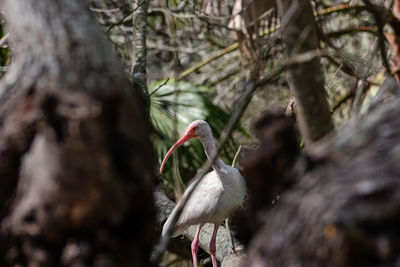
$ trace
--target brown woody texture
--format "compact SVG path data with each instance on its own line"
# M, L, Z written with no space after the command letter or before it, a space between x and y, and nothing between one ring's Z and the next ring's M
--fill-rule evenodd
M101 266L141 266L147 264L154 237L153 230L154 215L152 193L154 159L149 136L149 126L140 92L133 90L101 29L88 11L87 2L78 0L43 1L25 0L1 0L0 9L5 16L7 30L10 34L10 44L15 55L13 64L0 85L0 218L1 222L0 241L0 266L7 266Z

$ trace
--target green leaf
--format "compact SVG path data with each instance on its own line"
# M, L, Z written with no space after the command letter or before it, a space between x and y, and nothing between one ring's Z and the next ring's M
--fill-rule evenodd
M159 134L152 137L160 164L169 149L183 133L188 125L195 120L201 119L208 122L213 132L214 138L218 139L222 131L230 118L230 113L220 108L212 102L214 92L209 88L182 81L175 82L171 81L164 85L165 79L149 85L151 107L150 112L152 123ZM178 149L179 172L185 185L207 159L200 141L195 139L188 142ZM232 161L238 146L231 136L229 142L226 144L220 157L229 165ZM173 159L172 158L166 162L163 174L166 183L172 186L174 183ZM247 138L249 136L243 127L238 127L238 132ZM176 126L174 122L174 113L176 117Z

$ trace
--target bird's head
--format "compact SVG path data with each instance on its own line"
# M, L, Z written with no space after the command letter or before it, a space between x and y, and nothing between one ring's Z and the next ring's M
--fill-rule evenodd
M207 122L206 122L202 120L196 120L191 123L187 128L184 135L170 148L162 162L160 169L160 173L162 173L165 164L167 160L174 150L176 149L191 139L198 137L203 138L201 137L211 135L211 129Z

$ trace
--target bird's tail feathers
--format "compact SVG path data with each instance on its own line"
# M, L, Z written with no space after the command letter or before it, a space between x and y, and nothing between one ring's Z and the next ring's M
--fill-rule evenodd
M167 233L167 229L169 228L172 223L172 217L174 217L175 211L174 209L173 211L170 215L166 221L163 226L162 232L162 236L165 236ZM180 227L178 226L180 225L175 225L171 233L170 237L175 237L181 234L183 234L184 231L185 230Z

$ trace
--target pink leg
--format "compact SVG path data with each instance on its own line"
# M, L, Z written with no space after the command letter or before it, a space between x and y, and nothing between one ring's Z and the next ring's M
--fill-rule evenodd
M191 249L193 261L193 266L195 267L199 266L197 264L197 256L198 248L199 236L202 225L198 225L196 233L191 245Z
M216 238L218 230L218 224L215 224L214 227L214 229L211 241L210 242L210 252L212 261L212 265L213 267L217 267L217 262L215 254L216 250Z

